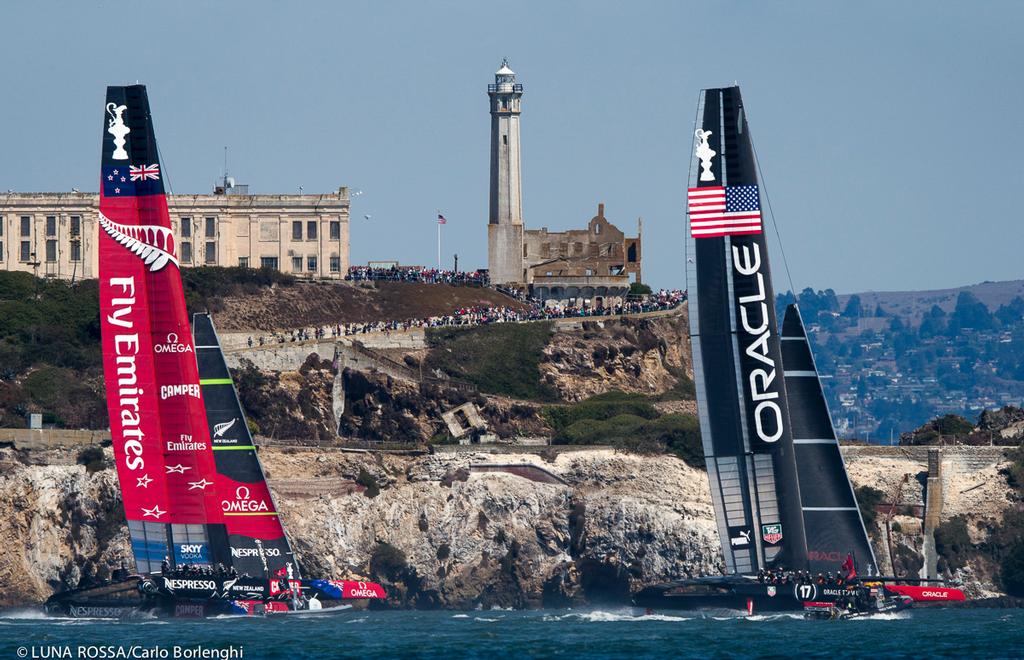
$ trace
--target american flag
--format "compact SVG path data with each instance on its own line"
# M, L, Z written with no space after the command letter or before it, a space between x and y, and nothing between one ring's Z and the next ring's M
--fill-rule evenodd
M442 214L438 214L438 224L446 224L447 222L445 218Z
M146 165L144 164L140 166L130 166L130 177L132 181L145 180L149 179L154 180L159 180L160 176L159 169L159 164Z
M701 238L762 233L762 224L758 190L756 185L692 188L688 190L688 205L692 238Z

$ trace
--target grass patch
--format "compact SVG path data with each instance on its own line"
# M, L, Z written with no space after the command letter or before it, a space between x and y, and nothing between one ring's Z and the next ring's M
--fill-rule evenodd
M521 399L551 401L558 399L556 392L541 381L539 366L543 350L551 337L553 324L549 322L496 324L467 329L455 328L435 328L427 330L427 340L431 349L424 364L431 372L438 370L452 377L471 382L484 392Z
M669 453L677 456L693 467L705 468L698 422L694 416L679 414L660 415L644 395L611 391L570 406L548 406L541 413L555 431L554 444L608 445L640 453Z

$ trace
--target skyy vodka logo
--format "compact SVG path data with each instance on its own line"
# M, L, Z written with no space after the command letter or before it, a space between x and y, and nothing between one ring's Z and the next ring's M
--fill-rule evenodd
M779 396L776 365L769 353L769 310L765 291L764 276L760 271L762 262L759 245L755 242L749 246L732 246L734 269L742 276L755 278L756 284L756 293L738 298L740 326L747 336L746 340L741 337L741 344L745 342L744 353L765 366L750 370L748 378L749 397L755 406L754 414L756 434L764 443L775 443L783 434L782 411L776 400Z

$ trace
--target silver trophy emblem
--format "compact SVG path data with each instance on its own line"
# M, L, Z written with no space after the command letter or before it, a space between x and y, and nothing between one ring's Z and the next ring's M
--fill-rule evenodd
M699 181L715 181L715 176L711 171L712 159L717 153L708 145L708 138L712 135L712 131L705 131L702 129L697 129L694 134L700 141L695 151L695 155L699 158L702 170Z
M124 147L126 143L125 137L132 130L124 124L122 115L127 109L126 105L119 106L109 102L106 106L106 110L110 117L108 128L107 132L114 136L114 143L116 148L113 153L112 158L116 160L128 160L129 156Z

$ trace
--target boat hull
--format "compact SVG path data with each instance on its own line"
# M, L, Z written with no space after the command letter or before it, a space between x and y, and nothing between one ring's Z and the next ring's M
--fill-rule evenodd
M76 618L202 618L227 615L248 616L327 612L351 608L353 604L369 602L367 598L337 599L308 584L293 582L296 597L287 589L272 589L279 582L243 578L228 580L204 577L190 580L171 578L132 576L125 580L62 592L51 597L44 605L46 613L53 616ZM215 589L208 588L211 581L217 585Z

